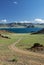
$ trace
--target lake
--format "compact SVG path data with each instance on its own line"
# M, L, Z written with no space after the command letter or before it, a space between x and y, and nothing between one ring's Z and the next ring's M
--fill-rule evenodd
M36 32L42 29L43 28L0 28L0 30L5 30L16 33L27 33Z

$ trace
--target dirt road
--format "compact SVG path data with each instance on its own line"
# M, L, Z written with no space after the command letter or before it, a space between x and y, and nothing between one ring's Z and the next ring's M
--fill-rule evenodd
M10 49L22 55L27 57L27 56L31 57L30 63L33 63L33 65L35 64L38 65L44 65L44 54L36 53L28 51L25 51L20 49L16 47L16 44L20 42L22 39L21 37L20 39L19 39L14 43L9 46L9 50ZM37 60L37 61L36 62L36 60Z

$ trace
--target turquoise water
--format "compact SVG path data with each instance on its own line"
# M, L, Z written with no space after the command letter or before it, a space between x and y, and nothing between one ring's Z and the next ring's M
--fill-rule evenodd
M42 29L43 28L0 28L0 30L5 30L16 33L27 33L36 32Z

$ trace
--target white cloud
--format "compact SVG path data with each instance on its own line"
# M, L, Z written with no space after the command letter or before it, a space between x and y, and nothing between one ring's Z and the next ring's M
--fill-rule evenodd
M31 21L27 20L19 21L15 21L13 22L20 23L44 23L44 19L41 19L37 18ZM3 20L0 20L0 24L1 22L4 23L12 22L5 19L1 19Z
M31 21L27 21L25 20L23 21L18 21L16 22L23 23L31 23Z
M16 1L12 2L17 5L19 3Z
M7 21L8 20L4 19L0 21L6 23Z
M44 20L42 19L38 19L40 18L36 19L33 21L36 23L44 23Z
M19 21L20 23L44 23L44 20L42 19L37 18L31 21L26 20L22 21ZM17 22L18 22L18 21L17 21Z
M31 21L24 21L24 23L31 23Z

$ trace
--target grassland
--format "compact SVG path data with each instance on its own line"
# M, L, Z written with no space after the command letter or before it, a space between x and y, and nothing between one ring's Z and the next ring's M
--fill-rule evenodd
M34 43L39 43L43 45L44 45L44 40L43 42L44 38L44 34L38 34L30 35L32 34L27 34L26 36L25 34L21 41L17 44L15 45L18 47L22 49L31 48L29 47L33 46Z
M2 38L2 37L0 37L0 65L44 65L44 56L43 57L42 56L41 57L37 55L37 56L36 55L35 56L30 54L28 56L27 54L23 54L15 51L14 50L9 48L9 46L15 44L16 41L18 41L19 39L21 39L15 46L18 47L20 49L26 50L26 48L30 48L34 43L38 42L39 43L44 45L44 34L40 34L38 35L37 33L36 35L30 35L30 34L16 34L16 33L8 33L8 32L4 32L5 33L1 32L1 34L3 34L3 35L8 35L10 37L10 39ZM21 38L22 38L22 39ZM22 52L22 51L21 51ZM30 51L29 51L30 52ZM33 53L33 52L32 52Z

